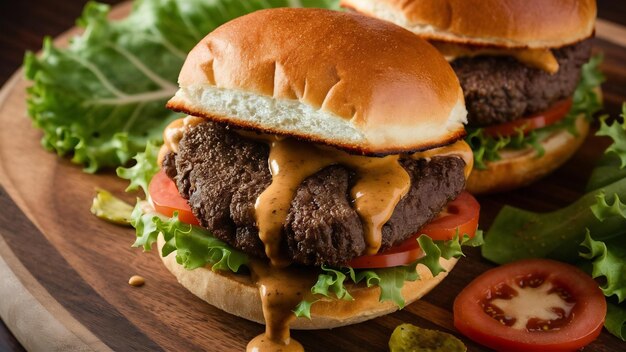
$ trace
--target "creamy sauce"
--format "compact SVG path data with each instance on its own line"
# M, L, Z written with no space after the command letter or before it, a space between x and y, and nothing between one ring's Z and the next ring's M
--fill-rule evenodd
M509 49L488 47L471 47L457 44L438 42L431 42L443 55L448 61L452 61L458 58L464 57L489 56L510 56L523 63L531 67L540 69L552 74L556 73L559 68L558 62L550 49L546 48L542 49L514 48Z
M282 228L298 186L308 177L328 166L340 164L353 169L357 175L357 179L351 190L351 194L355 208L363 223L367 254L377 254L382 242L382 226L389 220L397 203L408 192L410 185L410 177L398 161L400 156L394 155L378 158L353 155L337 150L326 150L313 144L292 139L275 139L270 142L269 166L272 177L272 183L257 199L255 204L256 220L260 238L265 246L265 252L273 265L284 266L290 263L280 256L280 249Z
M310 294L310 289L316 280L316 273L310 270L303 270L291 267L285 268L279 268L260 261L253 261L250 265L253 279L259 290L266 327L265 332L250 341L247 347L247 351L257 351L261 352L268 351L303 351L302 345L290 337L289 325L296 317L293 312L295 307Z
M170 149L164 144L160 147L157 158L157 162L160 168L162 168L165 157L170 151Z
M198 124L206 120L201 118L192 116L187 116L187 117L175 120L168 125L164 130L163 135L164 144L163 146L174 153L178 153L178 145L183 136L184 132L189 128Z
M473 168L474 157L473 159L473 153L469 145L464 140L460 140L450 145L411 154L408 156L414 159L425 159L429 160L433 157L438 156L436 157L456 156L465 161L464 175L467 180Z

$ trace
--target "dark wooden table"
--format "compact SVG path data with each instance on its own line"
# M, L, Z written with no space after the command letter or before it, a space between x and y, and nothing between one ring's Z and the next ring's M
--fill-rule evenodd
M26 0L16 1L2 0L0 4L0 84L4 84L15 71L20 67L25 50L39 51L44 36L56 36L74 25L75 19L79 16L86 0L76 0L53 1L45 0ZM551 210L571 202L580 195L580 190L586 181L595 158L602 149L602 143L587 143L574 159L554 174L541 181L538 186L499 196L484 197L480 199L486 212L482 214L483 228L489 224L502 204L506 203L537 210ZM603 87L606 101L606 112L616 116L620 112L622 101L626 100L626 61L626 48L601 39L595 39L594 51L603 51L607 54L604 69L608 79ZM626 26L626 1L599 1L599 18ZM22 346L0 320L0 351L23 351ZM116 0L100 0L112 4L120 2ZM545 190L550 190L550 197L545 196ZM531 199L542 199L537 202Z

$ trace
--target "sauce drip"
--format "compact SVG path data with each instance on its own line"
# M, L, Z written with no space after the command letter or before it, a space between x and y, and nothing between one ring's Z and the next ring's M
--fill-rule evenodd
M316 280L316 272L309 270L303 270L293 267L279 268L260 261L254 261L249 264L253 279L258 287L261 299L266 328L265 332L250 341L247 347L247 352L256 351L260 352L279 351L292 352L303 351L302 345L290 337L289 324L297 318L292 311L298 304L310 294L310 289Z
M535 68L540 69L552 74L556 73L559 68L558 62L550 49L546 48L542 49L514 48L474 47L470 47L458 44L439 42L431 42L443 55L449 62L461 57L472 57L488 55L489 56L510 56L514 58L518 61Z
M376 254L382 243L382 226L387 222L400 199L408 192L410 185L410 178L407 172L399 163L399 155L392 155L380 158L353 155L337 150L327 150L310 143L287 139L273 139L270 143L269 165L273 183L257 198L255 206L256 220L259 231L259 236L265 246L265 251L272 264L276 266L285 266L290 263L280 256L280 249L282 228L298 186L308 177L328 166L342 164L356 171L357 179L351 190L351 196L354 201L355 208L363 223L365 241L367 246L366 254Z

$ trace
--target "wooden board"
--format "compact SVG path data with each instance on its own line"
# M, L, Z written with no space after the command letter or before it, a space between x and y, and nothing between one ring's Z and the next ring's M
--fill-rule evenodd
M107 188L122 196L126 184L111 172L94 175L84 174L79 167L42 149L39 144L41 133L33 128L25 113L25 81L18 71L0 93L0 306L0 315L27 350L174 350L178 351L205 350L215 351L242 350L250 339L263 331L263 326L227 314L204 303L182 288L160 262L156 252L146 253L130 247L134 234L133 230L102 222L91 215L89 209L95 187ZM453 328L451 307L456 294L477 275L494 266L482 259L477 251L470 251L445 281L423 299L399 312L361 324L332 330L297 331L292 334L310 351L343 351L385 350L389 336L394 327L404 322L451 332L462 338ZM607 142L590 136L582 150L559 171L531 187L508 194L481 198L482 210L481 226L486 229L503 203L536 210L549 210L565 205L578 197L596 159ZM610 27L612 34L595 41L595 49L607 53L604 68L609 80L605 86L608 112L617 113L622 100L626 100L626 50L619 45L625 29ZM600 338L585 351L617 351L626 349L626 345L604 331ZM134 274L143 275L148 282L141 288L130 287L126 281ZM473 342L463 339L472 351L485 350ZM115 9L116 16L126 13L128 5Z

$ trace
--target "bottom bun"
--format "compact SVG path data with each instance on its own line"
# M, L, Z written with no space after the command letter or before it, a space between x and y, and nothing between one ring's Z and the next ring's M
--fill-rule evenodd
M575 124L577 132L576 136L565 130L556 131L541 142L546 154L537 158L537 151L531 147L521 150L507 150L499 153L503 159L493 162L488 162L486 171L474 168L468 180L466 188L471 194L486 194L507 191L527 185L554 171L569 159L583 143L589 131L589 121L583 116L579 116Z
M264 324L260 294L258 289L249 275L219 272L214 272L208 267L187 270L177 263L174 252L162 258L164 264L183 286L195 295L210 304L228 313L259 323ZM376 287L369 288L357 286L347 288L354 299L350 301L323 298L312 305L311 312L312 319L299 318L291 323L290 329L322 329L354 324L396 311L398 307L391 301L379 302L380 289ZM457 259L446 260L441 258L440 263L447 271L433 277L429 270L423 265L418 265L417 270L421 279L413 282L405 282L402 292L407 304L414 302L423 296L441 282L456 263ZM160 253L164 243L163 236L159 234L158 245Z

